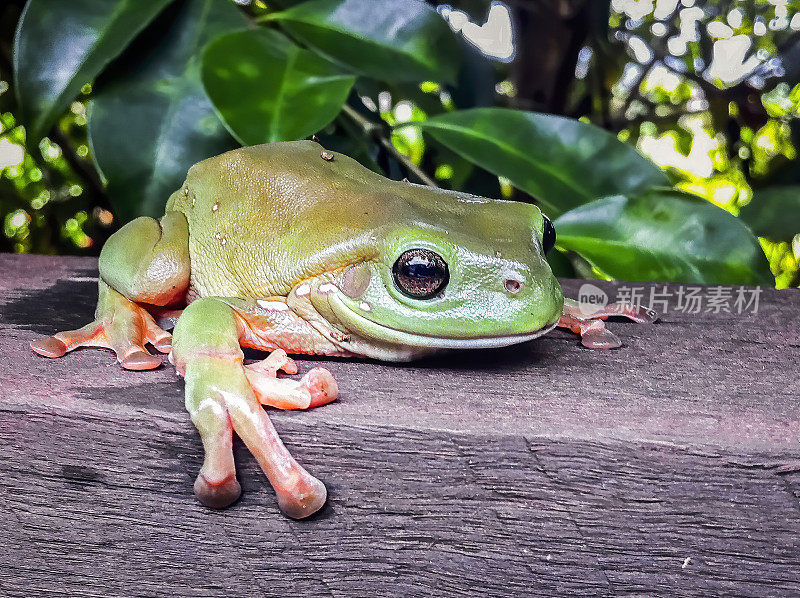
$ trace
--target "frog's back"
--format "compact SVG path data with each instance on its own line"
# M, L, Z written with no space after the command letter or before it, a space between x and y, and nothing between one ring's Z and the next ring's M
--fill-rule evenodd
M198 163L189 170L185 183L170 199L166 209L185 213L189 226L193 296L261 297L286 295L293 285L304 277L335 266L323 253L330 253L330 248L343 240L354 236L354 231L367 231L378 225L385 215L361 199L363 189L377 186L384 179L359 165L349 158L337 154L335 162L323 159L321 145L311 141L298 141L240 148Z

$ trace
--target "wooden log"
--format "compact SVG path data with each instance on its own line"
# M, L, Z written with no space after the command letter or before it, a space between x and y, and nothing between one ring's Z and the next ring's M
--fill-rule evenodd
M183 407L183 385L170 365L148 372L121 371L109 351L81 350L55 361L35 356L26 345L34 338L84 324L92 318L96 295L96 261L90 259L0 255L0 586L1 596L512 596L613 595L800 596L800 291L762 290L757 311L684 313L670 306L658 324L609 323L625 345L617 351L589 351L565 331L504 350L467 352L400 366L357 360L323 360L339 380L341 399L308 412L270 412L291 452L329 487L329 504L311 520L293 521L279 515L272 490L246 449L237 443L236 455L244 496L224 512L203 508L192 495L192 483L202 461L202 445ZM645 293L677 292L681 285L626 284ZM595 284L611 296L626 285L600 282ZM575 297L582 281L563 281L568 295ZM301 373L323 361L302 358ZM738 287L721 287L735 297Z

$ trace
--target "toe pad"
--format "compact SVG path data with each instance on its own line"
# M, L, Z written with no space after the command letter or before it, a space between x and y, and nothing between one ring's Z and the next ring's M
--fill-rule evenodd
M147 370L159 367L162 363L160 358L142 351L134 351L123 358L120 363L123 368L130 370Z
M217 483L211 483L202 473L198 475L194 484L194 492L200 502L206 506L211 508L220 509L227 507L237 500L241 494L241 487L234 474Z
M276 488L276 492L280 509L287 516L294 519L300 519L308 517L316 512L325 504L327 497L327 491L325 485L320 481L312 476L309 476L310 480L305 481L304 488L300 492L296 487L293 492Z
M37 340L30 343L31 348L38 354L46 357L55 358L65 355L67 348L66 344L55 337L51 336L46 338Z

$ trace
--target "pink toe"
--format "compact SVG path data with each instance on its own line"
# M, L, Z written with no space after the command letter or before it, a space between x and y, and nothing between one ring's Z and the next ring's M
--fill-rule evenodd
M321 368L314 368L307 373L303 381L311 396L310 408L326 404L336 399L338 395L338 385L334 377L327 369Z
M38 354L46 357L53 358L61 357L66 353L67 347L61 340L51 336L46 338L30 342L30 348Z
M162 363L160 359L143 351L134 351L122 359L120 363L124 369L133 370L147 370L159 367Z
M164 353L170 353L172 349L172 338L168 338L161 341L154 342L153 345L159 352Z
M309 516L316 512L325 504L327 497L327 492L326 488L322 482L312 476L308 475L308 478L299 484L290 491L275 488L280 509L287 516L294 519L301 519Z
M622 344L618 337L606 329L592 329L583 333L581 340L583 346L593 349L613 349L621 347Z

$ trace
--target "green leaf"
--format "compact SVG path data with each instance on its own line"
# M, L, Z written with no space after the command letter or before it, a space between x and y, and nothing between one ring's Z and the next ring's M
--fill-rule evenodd
M574 278L578 277L575 269L567 254L556 249L552 249L546 257L548 263L554 275L561 278Z
M216 115L200 81L199 54L206 43L219 35L246 27L246 20L235 4L226 0L185 0L156 23L123 57L108 80L99 85L96 95L90 104L88 130L95 162L108 184L109 196L118 216L124 221L140 215L161 216L168 196L181 185L190 166L201 160L233 148L236 144Z
M740 211L740 218L749 224L755 234L777 240L790 241L796 234L800 234L800 186L774 186L756 190L751 201Z
M605 273L617 279L640 281L664 281L709 284L775 284L766 259L757 239L743 222L728 212L700 198L675 190L652 190L637 196L614 196L602 198L567 212L554 222L557 232L557 245L562 249L575 251Z
M202 79L206 92L231 133L244 145L301 139L319 131L331 122L340 111L355 81L355 76L344 74L332 63L310 51L302 49L278 32L270 30L255 30L238 32L222 36L207 46L203 54Z
M14 53L15 88L23 122L27 127L28 143L35 143L48 131L59 115L79 93L82 86L93 81L108 63L120 54L136 36L171 0L30 0L24 10L16 31Z
M268 16L268 20L277 20L285 30L323 55L348 67L354 71L384 81L420 81L428 79L453 83L459 60L459 47L455 36L443 18L427 3L419 0L313 0Z
M550 216L557 216L571 209L603 196L615 194L635 194L655 186L670 185L667 176L655 165L629 145L622 142L613 134L593 125L563 117L503 108L477 108L438 115L422 122L410 123L421 127L435 139L470 161L496 175L508 178L514 186L530 194L540 202Z

